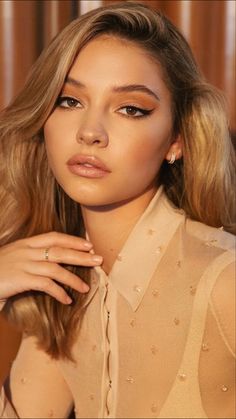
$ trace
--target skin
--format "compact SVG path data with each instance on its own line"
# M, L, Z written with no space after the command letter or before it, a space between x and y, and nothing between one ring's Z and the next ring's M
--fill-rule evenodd
M181 139L172 137L171 95L163 80L160 66L140 47L130 42L113 37L100 36L87 44L79 54L67 77L58 105L45 124L44 133L49 163L58 182L70 197L81 204L86 229L96 252L104 257L103 269L109 272L117 254L135 223L157 191L157 175L164 159L170 159L173 151L178 159L181 155ZM82 154L98 157L111 170L104 178L94 179L77 176L69 171L67 161L76 154ZM114 91L115 88L134 84L143 85L155 94L148 94L143 91ZM138 118L143 113L130 106L151 111L149 115Z
M62 267L61 264L71 264L85 266L93 266L100 265L102 261L101 257L97 255L92 255L88 252L92 249L92 244L81 238L55 232L47 233L16 241L0 248L0 264L1 268L0 277L0 310L4 302L3 300L22 292L31 290L42 291L57 299L60 303L70 304L71 300L62 287L56 283L68 285L81 293L89 291L87 285L77 276ZM45 248L49 248L49 260L45 262L44 255Z

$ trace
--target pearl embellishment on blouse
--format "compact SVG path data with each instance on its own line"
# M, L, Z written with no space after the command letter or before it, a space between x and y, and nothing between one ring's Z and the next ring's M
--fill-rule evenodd
M159 293L160 292L156 289L154 289L152 290L152 294L154 297L158 297Z
M142 289L140 286L136 285L133 287L133 289L135 292L140 293Z
M156 355L158 351L158 349L156 345L152 345L151 348L151 353L154 355Z
M151 407L151 410L154 414L157 410L157 406L154 402Z
M182 373L181 372L178 376L179 380L181 381L185 381L186 379L186 374Z
M192 286L190 286L190 293L191 295L195 295L196 293L196 287Z
M135 383L134 382L134 378L132 376L128 376L126 379L126 381L130 383L131 384Z
M205 351L209 351L209 347L207 343L202 343L202 350Z

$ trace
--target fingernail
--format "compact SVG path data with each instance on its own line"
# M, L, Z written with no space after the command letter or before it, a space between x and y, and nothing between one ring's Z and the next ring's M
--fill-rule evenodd
M92 259L93 261L100 264L103 260L103 257L102 256L94 255L93 254Z
M92 246L92 243L88 242L84 242L84 247L88 248L92 248L93 244Z
M83 283L83 290L84 292L88 292L90 288L86 283Z
M72 299L68 296L66 298L66 304L71 304L72 303Z

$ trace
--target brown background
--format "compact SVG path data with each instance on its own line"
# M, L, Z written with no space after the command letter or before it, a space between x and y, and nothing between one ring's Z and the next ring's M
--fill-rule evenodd
M22 86L29 69L41 51L49 42L52 37L68 23L80 14L104 4L111 4L120 0L92 0L88 1L70 0L0 0L0 108L5 107ZM235 0L191 0L146 0L140 1L162 11L180 28L192 47L198 62L207 80L225 92L229 108L229 115L231 130L236 132L235 86ZM16 348L19 343L19 336L13 329L0 319L0 382L6 376L10 360L14 355Z
M68 0L1 0L0 5L0 107L5 106L23 84L27 73L32 64L40 53L43 47L47 45L52 37L69 22L79 14L103 4L111 4L120 0L92 0L88 1ZM209 0L140 0L142 2L162 11L180 28L188 40L194 52L198 62L207 80L225 92L229 106L229 113L231 129L236 132L235 85L235 0Z

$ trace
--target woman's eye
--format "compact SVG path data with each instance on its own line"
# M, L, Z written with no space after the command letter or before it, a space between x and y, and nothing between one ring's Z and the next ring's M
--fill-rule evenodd
M131 117L136 117L134 118L143 117L148 115L153 111L151 110L150 110L139 108L135 106L127 106L120 108L119 112L126 116Z
M57 101L57 106L64 108L79 108L81 107L81 103L77 100L71 97L59 97Z

